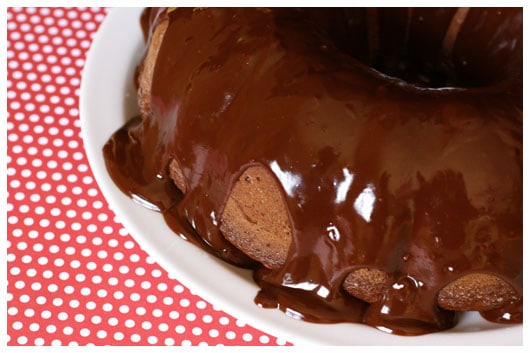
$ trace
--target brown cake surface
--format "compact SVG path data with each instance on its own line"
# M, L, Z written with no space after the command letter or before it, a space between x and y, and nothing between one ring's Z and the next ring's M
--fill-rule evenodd
M480 310L487 319L499 322L520 322L522 314L522 9L197 9L173 8L147 10L142 17L147 40L146 54L138 69L138 99L142 115L115 134L104 150L110 174L125 193L140 195L158 205L174 229L218 256L237 265L251 267L262 292L255 299L263 305L297 311L304 320L323 322L362 322L400 334L419 334L447 329L456 323L455 311Z

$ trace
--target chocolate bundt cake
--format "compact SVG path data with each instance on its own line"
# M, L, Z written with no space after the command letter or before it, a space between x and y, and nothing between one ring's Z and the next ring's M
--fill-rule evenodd
M328 9L170 8L145 10L141 19L147 47L136 74L140 115L114 134L103 149L110 175L124 192L156 205L175 232L232 264L250 268L260 289L255 302L295 313L304 320L319 322L361 322L401 335L416 335L448 329L456 324L458 311L480 311L484 318L497 322L517 323L522 322L522 164L522 8L439 8Z

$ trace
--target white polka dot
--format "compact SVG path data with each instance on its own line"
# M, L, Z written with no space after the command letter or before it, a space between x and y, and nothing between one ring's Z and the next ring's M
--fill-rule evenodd
M125 319L125 323L124 321L126 327L131 328L135 327L135 321L131 319L127 319L126 321Z
M59 279L63 280L64 281L68 280L70 276L69 273L65 272L61 272L60 274L59 272Z
M52 302L53 304L53 305L57 306L61 306L63 303L63 299L61 298L54 298Z
M269 340L269 336L261 335L259 338L260 343L266 344L269 343L270 339Z
M135 269L135 273L137 276L141 276L145 275L146 271L145 268L142 267L138 267Z
M34 342L35 346L42 346L44 345L45 341L43 338L39 337L37 338L35 338Z
M276 341L277 344L281 346L284 346L286 342L283 338L277 338Z

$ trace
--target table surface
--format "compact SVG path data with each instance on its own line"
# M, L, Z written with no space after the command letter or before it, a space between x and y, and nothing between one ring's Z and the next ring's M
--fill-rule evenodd
M260 331L229 315L192 292L171 276L144 252L119 222L109 208L94 179L83 148L78 108L81 73L92 38L109 10L102 8L69 9L59 8L8 8L7 13L7 260L7 344L11 346L22 345L286 345L290 343Z

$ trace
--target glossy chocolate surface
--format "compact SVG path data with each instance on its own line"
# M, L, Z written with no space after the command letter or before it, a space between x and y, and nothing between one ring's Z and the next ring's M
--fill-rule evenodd
M448 329L456 324L456 314L437 307L437 292L447 284L468 272L492 273L509 282L522 297L522 9L471 9L448 50L439 50L456 9L383 9L370 14L367 9L178 9L170 11L153 9L144 16L144 30L151 30L162 21L169 20L154 72L150 115L134 119L110 139L104 149L109 172L123 192L157 206L177 233L229 262L254 269L254 278L261 288L255 301L265 307L278 307L294 317L317 322L362 322L397 334L412 335ZM284 194L293 232L293 241L286 264L278 270L269 270L255 263L227 242L218 229L219 218L231 189L241 172L250 165L261 165L275 175ZM379 268L391 275L382 300L370 305L345 294L340 285L349 271L361 267ZM514 303L482 315L491 321L521 322L522 303ZM187 192L183 196L168 177L168 162L176 157L186 179Z

